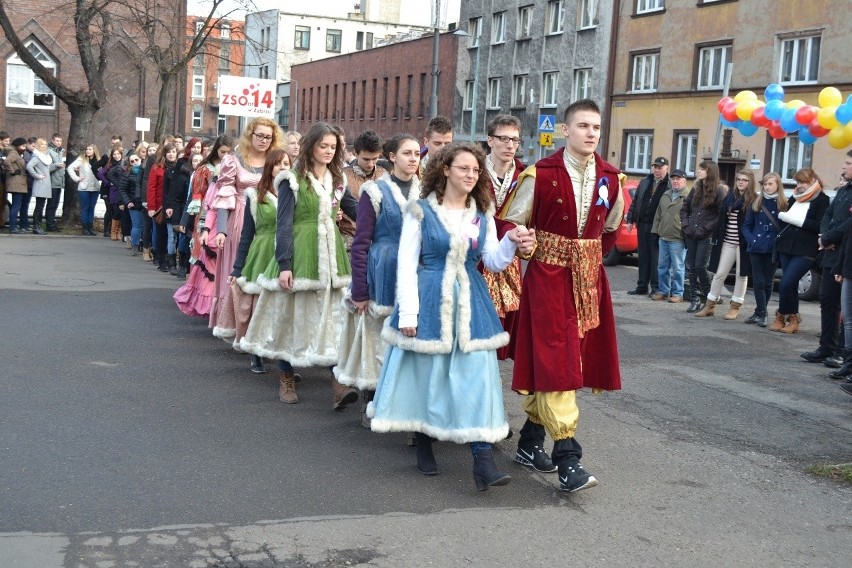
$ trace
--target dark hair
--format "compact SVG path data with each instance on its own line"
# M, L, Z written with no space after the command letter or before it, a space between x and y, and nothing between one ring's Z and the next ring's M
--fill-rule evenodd
M695 194L691 202L699 205L705 209L712 209L718 206L717 195L717 190L721 184L719 168L717 163L711 160L704 160L697 167L708 172L704 180L697 180L694 185L692 190Z
M600 115L601 113L599 106L594 100L586 98L578 100L568 106L565 111L564 116L564 122L569 125L574 114L579 111L590 111Z
M358 136L354 143L354 149L356 154L363 151L370 152L382 152L382 142L378 135L373 130L366 130Z
M427 127L425 135L428 137L433 133L445 134L453 132L453 127L451 121L447 118L443 116L436 116L430 120Z
M332 175L333 183L335 187L343 183L342 164L343 149L337 128L325 122L316 122L300 142L300 150L295 170L300 178L307 179L307 174L313 170L314 162L313 155L314 147L321 142L324 137L328 135L333 135L336 140L336 147L333 159L327 166Z
M39 139L36 137L32 136L27 138L27 143L32 144L33 144ZM2 134L1 132L0 134Z
M217 137L212 147L208 153L199 164L198 167L208 164L216 166L215 165L219 162L218 151L222 146L226 146L232 149L234 148L234 139L232 135L224 134Z
M121 135L114 135L110 138L116 140L123 141L123 139Z
M451 166L456 156L462 153L470 153L476 158L480 172L477 182L468 197L473 199L479 211L486 212L493 203L490 190L490 182L485 169L485 155L479 145L467 142L454 142L445 146L432 157L427 164L421 185L421 198L425 198L431 193L435 193L439 203L442 203L447 182L447 177L444 173L444 169Z
M813 182L818 182L821 188L825 188L826 187L822 179L818 175L812 168L802 168L793 175L793 179L798 182L802 183L813 184Z
M852 149L850 149L846 154L847 157L852 157Z
M520 134L521 128L521 123L520 119L512 115L501 114L496 116L487 126L487 136L493 136L497 128L503 126L517 128Z
M164 165L166 161L165 155L172 150L176 150L176 145L173 143L166 143L161 146L158 150L155 159L155 165Z
M385 142L382 148L383 156L390 162L390 153L396 153L402 142L409 139L415 141L418 145L419 149L420 142L412 135L405 133L398 134L387 140Z
M267 154L261 178L257 186L257 201L258 205L263 202L267 193L277 196L277 189L273 184L274 180L273 169L284 157L287 153L282 149L273 149Z
M107 168L111 167L122 162L123 158L124 148L119 144L114 144L111 148L109 152L109 158L107 162ZM122 155L117 162L113 158L113 154L117 151Z
M55 132L51 137L52 139L55 138L59 137L59 138L63 137L57 132Z
M0 131L0 139L12 138L11 137L11 136L8 132L4 131Z

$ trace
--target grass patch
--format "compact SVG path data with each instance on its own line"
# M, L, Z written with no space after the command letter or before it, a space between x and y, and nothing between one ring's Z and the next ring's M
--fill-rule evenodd
M838 464L834 465L828 464L819 464L810 466L808 470L811 474L836 480L852 484L852 463L848 463L846 464Z

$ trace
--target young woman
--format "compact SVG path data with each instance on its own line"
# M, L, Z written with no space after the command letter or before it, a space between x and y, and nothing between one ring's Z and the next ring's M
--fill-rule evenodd
M337 134L329 124L320 122L314 124L303 140L295 169L285 172L283 180L278 187L278 202L275 256L257 282L262 288L255 311L245 336L240 343L242 349L256 355L279 360L279 397L282 402L295 403L299 400L295 390L295 376L292 366L331 366L337 363L337 345L342 323L341 304L350 281L350 264L336 222L340 205L351 218L356 218L357 203L347 192L338 204L335 191L343 186L343 175L339 164L342 151ZM333 408L339 411L358 399L357 389L345 387L331 377Z
M779 219L788 225L780 231L776 241L776 248L782 267L782 277L779 289L779 308L774 322L769 326L770 330L792 334L799 330L800 320L798 313L799 300L798 293L798 282L815 264L819 248L818 242L822 217L828 208L830 200L823 190L824 185L818 175L810 168L804 168L795 173L793 177L797 184L787 204L787 210L779 214Z
M142 169L141 184L144 193L147 193L147 185L150 172L154 164L155 158L159 145L155 143L140 142L132 152L139 157ZM143 221L141 237L141 245L143 249L143 260L151 261L155 260L152 253L153 249L153 221L147 214L143 216ZM129 242L129 229L131 225L129 213L125 210L122 220L122 232L125 240ZM143 194L143 208L147 205L147 196Z
M169 271L172 275L185 278L188 270L188 249L185 236L178 229L186 204L190 178L193 172L191 161L193 155L200 154L201 148L201 138L192 138L185 148L183 155L178 158L174 168L168 171L164 181L163 205L165 210L165 221L167 232L167 248ZM184 253L180 259L177 258L177 252L182 249Z
M533 251L534 237L522 226L508 231L500 242L497 238L484 155L480 148L470 143L451 143L430 159L423 177L421 199L408 208L403 221L398 264L397 305L383 331L383 337L390 345L375 396L367 412L371 414L373 432L416 431L418 470L426 476L438 473L432 447L432 438L469 444L474 457L473 478L479 491L508 483L512 478L496 468L490 443L504 439L508 433L496 350L508 342L488 292L485 280L476 268L480 260L492 272L500 272L513 261L519 243L524 254Z
M703 311L711 286L710 277L707 269L712 247L711 239L715 233L721 217L722 205L727 189L720 181L718 165L714 161L706 160L700 163L696 171L697 180L692 189L685 199L680 212L682 230L687 251L685 266L691 289L691 302L686 312L693 313Z
M102 186L101 194L106 196L105 200L110 213L109 217L110 221L109 233L110 239L115 241L119 240L121 231L121 219L123 212L124 206L120 198L117 184L120 177L112 176L113 170L118 174L120 170L115 170L115 168L121 168L123 159L123 148L120 146L114 146L105 165L99 169L96 175L101 180ZM105 223L108 216L105 216Z
M47 142L43 137L36 140L33 152L33 156L26 165L26 170L33 179L32 194L36 201L33 217L33 234L44 235L45 231L41 227L41 223L44 216L46 203L52 196L50 173L50 167L53 161L48 152Z
M336 378L343 385L356 387L362 391L362 425L368 429L371 423L366 415L366 404L371 401L379 378L385 346L381 339L382 326L395 305L397 260L403 215L408 205L419 198L420 184L416 175L419 169L420 145L415 137L404 133L393 138L385 144L385 153L394 169L375 182L370 181L362 185L357 215L358 222L351 251L352 281L350 290L351 312L345 319L340 338L338 364L333 370Z
M163 199L166 179L172 175L177 161L177 150L175 144L167 143L160 148L155 156L154 164L149 174L147 184L147 212L154 225L152 241L154 245L154 254L158 270L162 272L169 272L168 243L169 231L166 226L166 213Z
M131 255L135 257L139 254L138 250L142 234L145 208L143 204L146 198L147 191L142 183L142 177L143 171L141 158L135 154L128 156L127 167L122 171L123 175L119 176L118 188L124 209L131 218L132 227L130 233Z
M736 174L735 189L727 193L721 207L724 218L720 218L717 228L708 268L714 275L704 309L695 313L695 317L714 317L715 307L721 300L721 293L728 275L735 262L737 268L735 284L729 309L724 318L728 320L735 320L744 301L748 278L751 274L751 265L746 250L746 242L742 234L742 226L745 220L746 213L753 204L757 196L755 179L752 169L743 169Z
M251 121L243 133L238 145L236 154L229 154L222 158L219 177L216 184L211 207L216 210L216 217L207 217L206 224L214 236L212 243L217 252L214 298L210 313L209 328L216 328L220 304L228 290L228 278L235 259L244 217L245 190L250 187L256 187L260 179L269 151L283 147L283 134L276 122L266 118L258 118Z
M209 220L215 226L216 211L211 206L220 170L221 160L230 153L234 145L233 136L223 135L217 138L209 153L201 162L195 170L191 184L191 200L187 208L191 215L197 215L191 246L191 260L192 266L186 284L177 290L173 297L181 311L186 315L198 317L209 317L213 296L217 253L208 243L209 228L205 225Z
M94 211L100 192L100 182L95 174L94 166L100 159L100 154L96 145L87 145L83 154L77 157L67 168L67 173L72 180L78 183L78 194L82 229L81 234L88 236L95 236L94 227Z
M779 193L783 185L779 174L773 172L765 175L761 181L762 191L747 211L745 221L742 226L742 234L746 243L753 277L753 291L755 299L755 309L753 314L745 320L745 324L756 324L762 327L767 327L767 306L772 293L775 272L777 263L775 259L775 240L783 224L777 215L787 210L787 201Z

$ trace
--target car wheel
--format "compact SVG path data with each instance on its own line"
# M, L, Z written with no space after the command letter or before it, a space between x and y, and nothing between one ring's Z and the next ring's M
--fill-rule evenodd
M821 277L818 271L811 269L799 280L798 287L798 291L799 299L803 301L810 301L817 300L819 296L819 292Z
M621 254L614 246L607 254L603 259L603 266L615 266L619 264L621 259Z

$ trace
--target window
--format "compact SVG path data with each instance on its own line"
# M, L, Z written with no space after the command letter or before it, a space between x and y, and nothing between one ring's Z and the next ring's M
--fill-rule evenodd
M225 133L227 128L227 116L219 116L217 120L217 133L220 135Z
M532 34L532 25L533 5L520 7L518 13L518 18L516 36L517 40L531 38Z
M498 12L493 15L492 24L492 44L499 44L505 42L505 12Z
M201 129L203 120L203 108L199 105L195 105L192 110L191 127L193 129Z
M377 95L378 85L377 80L375 77L372 81L372 101L370 117L372 119L376 119L376 113L378 109L378 100Z
M626 133L624 163L626 172L646 173L650 170L653 139L653 133L646 132L634 133Z
M326 46L326 51L328 52L341 53L342 37L342 31L337 29L327 29Z
M219 57L219 69L227 71L230 67L230 47L228 43L224 43L220 46Z
M498 78L490 78L488 83L487 100L486 109L500 109L500 103L501 78L497 77Z
M373 46L373 37L374 37L372 32L367 32L365 38L365 49L371 49Z
M41 79L37 77L23 61L14 52L7 60L6 105L12 107L24 107L40 109L50 109L55 108L55 98L52 92ZM46 68L56 74L56 63L33 41L29 41L26 45L27 50Z
M197 34L201 32L204 28L204 21L196 21L195 24L195 33Z
M422 117L426 115L426 86L427 82L426 77L426 73L421 73L420 80L420 109L419 107L418 117Z
M360 50L359 51L364 49L364 32L360 31L356 32L356 50Z
M356 115L357 85L357 81L352 81L351 86L351 98L350 115L350 119L354 121Z
M270 49L271 41L271 27L267 26L265 30L266 34L265 33L266 37L265 42L263 45L263 49L266 50Z
M230 25L226 23L222 23L220 27L220 37L223 39L229 39L230 37Z
M383 119L387 118L388 95L389 81L389 77L384 77L383 82L383 90L382 88L383 96L383 103L381 117Z
M405 114L406 119L410 119L412 115L412 95L414 79L413 75L409 74L407 77L406 109Z
M793 175L800 169L812 166L813 154L813 145L806 145L799 142L798 134L788 134L784 139L772 141L770 171L779 172L784 183L794 184Z
M637 0L636 5L636 14L641 14L655 12L659 11L664 10L665 6L664 4L664 0Z
M204 75L194 75L192 82L192 98L195 99L204 98L205 93L204 88Z
M598 0L581 0L580 2L579 29L587 29L596 27L596 13Z
M780 84L813 83L817 82L819 63L821 39L818 35L804 38L787 39L782 41L781 49Z
M634 55L632 61L633 62L631 86L630 90L634 92L652 92L656 91L657 85L657 77L659 53L650 53L646 54Z
M727 45L700 48L699 54L699 62L697 88L702 89L715 89L723 87L727 65L731 60L731 52L732 46Z
M396 119L399 117L399 113L401 109L400 102L400 87L401 85L400 80L400 76L396 76L394 82L394 102L392 111L393 118Z
M574 78L572 90L572 96L571 103L581 99L591 98L591 90L592 68L574 69Z
M295 43L294 45L295 49L302 49L306 50L310 49L310 34L311 32L310 27L304 26L295 26Z
M526 106L526 93L527 75L517 75L513 78L511 107L522 107Z
M479 41L482 31L482 20L481 16L476 18L471 18L469 21L469 28L468 28L470 37L469 40L470 42L469 47L471 48L479 46Z
M547 34L557 34L563 32L564 24L564 5L563 0L552 0L548 2L547 15L547 21L546 26Z
M688 176L695 177L695 172L697 157L698 132L689 132L687 133L677 133L676 140L675 163L675 168L684 170Z
M473 110L473 104L475 93L475 81L466 81L463 102L463 110Z
M541 106L557 106L557 96L558 76L558 72L549 72L543 74L541 102Z

